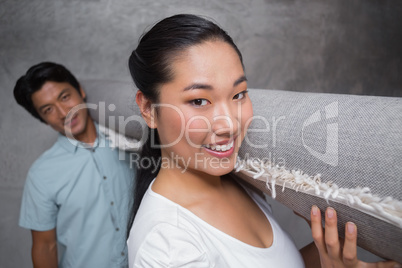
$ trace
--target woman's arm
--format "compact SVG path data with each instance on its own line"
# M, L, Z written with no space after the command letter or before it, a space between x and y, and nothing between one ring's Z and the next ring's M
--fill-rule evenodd
M313 242L308 245L304 247L300 250L300 252L302 256L306 267L311 268L319 268L321 267L320 260L320 256L317 248L314 242Z

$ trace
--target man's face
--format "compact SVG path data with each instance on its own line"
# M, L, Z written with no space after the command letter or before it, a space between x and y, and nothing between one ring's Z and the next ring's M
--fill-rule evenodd
M71 109L80 104L84 104L85 93L80 88L81 96L79 93L73 86L66 82L58 83L60 82L47 81L41 88L41 89L32 94L31 98L34 106L41 118L56 131L66 136L66 130L71 129L71 133L77 140L81 140L79 135L84 135L87 128L88 113L86 108L80 109L74 113L69 113Z

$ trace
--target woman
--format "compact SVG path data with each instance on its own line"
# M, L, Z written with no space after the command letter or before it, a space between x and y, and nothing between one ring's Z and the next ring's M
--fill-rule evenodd
M317 249L313 244L302 250L303 258L286 234L281 229L273 218L270 210L263 198L238 181L225 175L234 169L238 151L252 117L252 105L247 93L247 81L244 71L241 53L226 32L210 21L193 15L176 15L161 21L142 37L137 48L128 60L131 74L138 89L136 101L149 128L149 136L142 152L142 158L154 166L139 168L131 226L128 242L130 267L299 267L319 265L335 267L355 266L362 264L356 258L356 226L348 223L343 255L338 238L335 210L328 209L326 215L326 233L322 231L320 213L317 207L312 208L312 229Z

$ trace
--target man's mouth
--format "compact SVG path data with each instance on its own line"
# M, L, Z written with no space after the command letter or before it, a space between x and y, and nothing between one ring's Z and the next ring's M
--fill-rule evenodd
M76 114L69 118L69 120L66 120L64 124L66 126L70 125L73 121L74 122L75 119L77 118L78 114L77 112Z

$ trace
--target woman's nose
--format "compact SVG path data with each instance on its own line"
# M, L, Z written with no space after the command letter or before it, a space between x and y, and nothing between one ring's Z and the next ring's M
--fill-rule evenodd
M216 135L223 136L231 136L236 135L239 128L239 123L237 117L236 111L230 107L220 107L216 112L214 118L213 116L212 125L212 130Z

